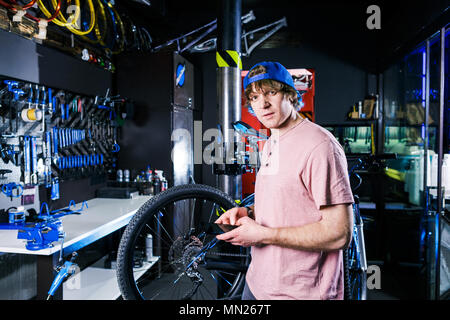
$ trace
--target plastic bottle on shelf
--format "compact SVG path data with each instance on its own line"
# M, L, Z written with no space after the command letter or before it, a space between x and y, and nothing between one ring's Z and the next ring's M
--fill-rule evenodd
M154 174L153 176L153 180L154 194L160 193L161 191L161 182L159 176L160 175Z
M123 180L123 172L120 168L118 171L117 169L117 180L120 184Z
M151 172L150 165L148 165L147 168L144 173L144 177L147 182L151 182Z
M161 180L161 191L164 191L168 189L168 183L165 177L164 176Z
M372 94L372 96L375 102L374 107L373 115L373 119L378 119L379 117L379 95L377 94Z
M147 262L150 262L152 260L153 256L153 238L151 234L147 234L145 241L146 247L146 256Z

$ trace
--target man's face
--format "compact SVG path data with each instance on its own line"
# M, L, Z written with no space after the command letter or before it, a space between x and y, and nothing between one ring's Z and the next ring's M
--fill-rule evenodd
M264 87L258 91L253 91L249 96L250 104L258 119L264 126L270 129L278 128L284 124L294 110L292 105L288 98L281 92L269 87Z

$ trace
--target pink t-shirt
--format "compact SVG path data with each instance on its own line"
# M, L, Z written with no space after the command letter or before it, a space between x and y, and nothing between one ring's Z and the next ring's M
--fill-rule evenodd
M354 203L349 181L345 153L333 135L325 129L305 119L281 135L274 131L262 150L261 167L257 175L255 189L255 220L261 225L274 228L300 226L313 223L321 220L320 206L326 205ZM343 264L342 251L315 252L298 250L271 245L251 247L252 260L247 273L246 280L251 291L256 298L261 300L278 299L343 299Z

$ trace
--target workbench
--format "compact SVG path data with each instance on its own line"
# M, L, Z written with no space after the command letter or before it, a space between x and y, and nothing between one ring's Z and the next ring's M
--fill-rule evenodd
M84 209L80 215L68 215L61 218L64 231L66 235L63 245L63 256L66 256L120 229L128 224L132 217L143 204L151 198L151 196L137 196L131 199L118 199L96 198L87 201L88 207ZM52 247L35 251L27 250L25 246L26 240L17 239L17 230L0 230L0 252L21 254L36 255L37 261L37 299L46 299L55 274L54 268L57 264L60 256L61 242L54 242ZM90 269L81 271L81 277L82 284L93 275L96 280L96 287L89 285L90 289L82 285L78 290L67 288L67 285L61 286L54 295L54 299L97 299L116 298L120 296L115 278L115 269L106 269L102 272ZM107 296L95 296L94 292L108 292ZM153 263L147 263L144 267L150 268ZM81 204L76 204L77 208L81 208ZM82 295L83 289L88 295ZM97 281L101 278L105 281Z

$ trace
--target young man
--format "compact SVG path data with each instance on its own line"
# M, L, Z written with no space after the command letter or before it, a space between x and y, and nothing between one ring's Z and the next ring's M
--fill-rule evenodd
M236 229L217 236L218 239L242 246L252 246L251 252L252 260L247 273L243 299L343 299L343 265L342 250L350 243L353 218L351 205L353 201L348 175L346 158L343 149L331 133L297 114L298 97L291 75L281 64L274 62L262 62L253 67L244 80L245 95L258 119L262 124L271 130L271 136L263 148L261 160L261 167L257 175L255 187L255 203L253 208L234 208L224 213L216 222L240 226Z

